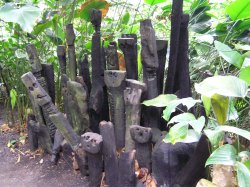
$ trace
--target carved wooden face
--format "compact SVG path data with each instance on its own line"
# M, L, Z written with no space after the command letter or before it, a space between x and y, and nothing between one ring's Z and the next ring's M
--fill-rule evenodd
M98 134L90 132L88 132L84 134L81 137L81 142L84 150L90 153L95 154L99 152L100 152L102 144L103 138L102 140L102 136Z
M42 106L52 101L50 97L47 93L41 86L37 81L33 74L30 72L29 72L21 76L22 81L28 90L29 92L33 97L35 101L38 105Z
M126 76L126 72L125 71L113 70L106 70L104 73L104 79L105 83L107 86L108 87L117 87L121 86L121 85L124 81Z
M148 128L136 125L132 125L130 128L131 137L137 142L140 143L146 143L150 141L152 136L151 128Z

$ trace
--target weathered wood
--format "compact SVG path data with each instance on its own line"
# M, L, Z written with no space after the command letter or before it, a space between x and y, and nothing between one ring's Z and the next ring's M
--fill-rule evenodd
M157 50L158 59L159 65L157 72L157 82L159 94L161 94L163 93L163 89L164 83L163 85L164 80L164 76L165 68L166 59L168 44L167 40L156 40Z
M140 26L141 40L142 48L141 55L142 59L143 71L144 82L145 82L147 86L147 90L145 93L145 99L152 99L158 96L159 95L157 83L157 74L156 74L159 66L157 52L156 41L155 32L152 26L151 20L147 19L148 20L141 21ZM155 107L145 107L145 110L143 110L144 125L147 127L152 127L159 128L159 109Z
M167 77L165 84L165 88L164 93L170 94L174 93L175 75L176 71L176 67L178 55L179 48L180 42L179 44L180 38L180 29L182 16L183 10L182 12L183 4L183 0L173 0L171 18L171 26L170 45L169 63Z
M130 151L134 149L135 147L134 142L131 138L130 133L130 126L133 125L140 125L141 113L141 96L142 92L146 90L145 84L135 80L130 79L126 79L127 85L126 89L124 91L125 110L126 118L126 124L125 143L125 151Z
M69 24L67 25L66 26L66 37L68 53L68 75L71 80L74 81L76 77L77 73L76 58L74 42L75 40L75 35L73 27L73 24Z
M67 92L68 94L67 87L67 83L69 80L69 79L66 74L62 74L61 77L61 92L63 99L63 105L64 113L66 113L68 117L69 112L68 101Z
M87 132L81 136L81 143L83 147L87 154L88 162L89 173L90 185L92 187L99 187L101 184L102 174L103 168L102 151L101 153L102 148L102 144L103 140L101 135L95 133L89 132Z
M175 180L174 184L178 184L180 186L187 186L191 187L196 185L199 180L206 177L206 171L205 164L210 154L209 149L210 147L208 138L204 135L202 135L195 149L195 151L191 156L191 157L187 163L181 170L178 174L175 175Z
M90 78L89 67L88 57L89 56L85 55L83 60L81 61L80 62L80 66L79 70L80 68L79 72L80 76L82 76L84 81L87 86L88 90L88 95L90 94L91 88L91 82Z
M119 47L122 51L124 55L126 68L127 76L128 79L133 79L138 80L138 71L137 58L137 54L135 50L136 42L134 38L120 38L119 40L118 38Z
M135 171L135 150L127 152L122 152L119 159L119 167L118 186L127 187L135 187L135 178L136 180Z
M136 60L137 63L135 64L138 64L137 59L138 61L138 44L137 46L138 39L136 34L122 34L122 38L133 38L135 43L134 48L134 52Z
M61 134L58 129L57 129L55 134L53 146L51 160L52 164L56 165L58 162L60 155L60 151L62 148L62 146L61 145L64 139L62 135Z
M28 137L29 147L31 151L35 151L38 147L38 134L37 136L38 129L35 128L33 124L32 126L32 121L35 121L36 120L35 115L31 114L28 115L27 123L28 133Z
M66 74L66 49L64 45L61 45L57 46L57 54L60 67L61 76L63 74Z
M174 93L178 92L178 98L183 98L190 97L192 96L191 91L191 86L189 74L189 65L188 48L189 44L188 37L188 31L189 15L187 14L183 14L182 17L180 29L179 45L177 62L176 67L175 81L174 88Z
M104 121L100 122L100 132L102 136L103 140L103 147L102 151L104 160L104 165L106 180L106 184L111 187L118 187L118 162L116 153L115 136L114 131L114 127L112 123L110 122L109 122Z
M117 149L122 149L125 145L125 113L124 96L123 92L125 88L126 82L125 84L126 73L125 71L111 70L106 70L104 73L104 79L105 83L108 88L109 100L111 119L112 123L114 124L115 134L116 145Z
M110 43L106 51L107 65L107 70L119 70L119 63L117 50L117 46L116 42L110 42Z
M130 127L130 131L132 139L135 141L136 153L136 158L139 164L139 167L142 168L147 168L150 172L151 170L151 158L152 146L151 141L152 135L151 128L148 128L137 125L134 125Z
M52 99L52 102L55 103L55 86L54 73L54 69L52 64L42 64L42 75L45 79L48 90L48 93Z
M174 186L174 181L177 174L185 165L190 157L194 151L195 147L195 143L182 143L178 142L174 144L168 143L162 142L164 141L159 141L154 147L152 154L152 174L155 179L157 183L157 186Z
M67 81L67 107L71 108L70 109L67 116L68 116L75 132L79 135L83 134L89 127L89 118L88 111L87 94L87 90L83 88L82 84L79 83L74 81Z

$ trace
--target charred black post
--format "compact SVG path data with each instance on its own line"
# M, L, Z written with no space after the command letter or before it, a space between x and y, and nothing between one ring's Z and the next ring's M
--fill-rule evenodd
M33 124L33 120L34 122L36 121L35 116L36 115L30 114L28 116L28 124L27 122L28 130L28 136L29 146L31 151L35 151L38 147L38 128L37 130Z
M69 77L72 81L76 81L75 80L77 73L76 57L75 50L74 42L75 40L75 35L73 27L73 24L70 24L66 25L66 37L68 52L68 60L69 58L68 65L68 72Z
M159 94L161 94L163 93L163 89L164 83L163 85L164 79L165 66L166 60L166 56L167 52L168 44L167 40L156 40L157 50L158 57L159 67L157 71L157 82Z
M135 187L135 178L136 180L135 171L135 150L127 152L122 152L119 159L119 174L118 178L119 178L118 186L127 187Z
M91 88L91 82L90 78L89 67L88 57L89 56L85 55L83 60L81 61L80 62L80 66L79 70L80 68L79 74L83 77L83 81L84 81L88 89L88 95L90 94Z
M63 74L66 74L66 49L64 45L61 45L57 46L57 54L60 67L61 76Z
M58 129L57 129L55 134L53 147L52 151L51 162L55 165L57 164L60 156L60 152L62 147L61 144L62 143L64 139L62 135L61 134Z
M130 79L126 79L127 85L126 89L124 91L125 110L126 118L126 124L125 143L125 151L132 151L135 147L134 142L131 137L130 134L130 126L133 125L140 125L141 113L141 95L144 90L145 92L146 87L145 84L135 80Z
M175 75L176 71L176 67L178 55L179 48L180 42L180 31L182 15L183 11L182 12L183 4L183 0L173 0L172 10L171 17L171 29L170 44L170 48L169 63L167 77L165 84L165 89L164 93L170 94L174 93Z
M137 52L135 52L136 44L136 42L134 38L120 38L119 40L118 38L119 47L123 52L124 55L126 68L127 76L128 79L133 79L138 80L138 74L137 57Z
M156 74L159 66L157 52L155 33L154 30L152 26L151 20L147 19L148 20L141 21L140 26L141 39L142 49L141 53L142 59L143 70L144 82L146 83L147 89L146 93L145 94L145 99L152 99L158 96L159 95L157 83L157 74ZM159 128L159 112L158 108L154 107L146 107L144 111L144 125L147 127L155 128Z
M137 62L138 53L138 48L137 43L138 39L136 34L122 34L122 38L133 38L135 42L134 48L135 52L133 52L137 55L135 55L136 59ZM139 63L135 63L137 64Z
M103 148L102 150L104 161L106 180L106 184L111 187L117 187L118 185L118 161L116 153L115 136L114 131L114 127L112 123L110 122L109 122L104 121L100 122L100 132L102 136L103 140Z
M151 128L148 128L136 125L134 125L130 127L130 131L132 139L135 141L136 151L136 158L139 164L140 168L147 168L150 172L151 170L151 158L152 146L151 141L152 135Z
M126 72L125 71L111 70L106 70L104 74L104 79L105 83L108 88L109 100L110 107L111 120L114 125L115 132L116 148L119 149L123 148L125 145L125 112L124 97L123 92L125 88L126 85L125 80L126 76Z
M110 43L106 51L107 66L107 70L119 70L119 62L117 50L117 46L116 42L110 42Z
M48 90L48 93L52 99L52 102L55 103L55 90L54 73L54 69L52 64L42 64L42 75L45 79Z
M83 147L87 154L88 162L89 173L90 181L90 186L93 187L99 187L101 184L102 174L103 168L102 151L101 153L102 148L102 144L103 140L101 135L95 133L89 132L87 132L81 136L81 143Z

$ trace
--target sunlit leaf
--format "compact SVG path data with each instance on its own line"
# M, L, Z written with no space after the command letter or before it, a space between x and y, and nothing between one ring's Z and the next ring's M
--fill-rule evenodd
M224 145L215 150L210 156L206 162L205 166L209 165L216 164L228 165L232 165L232 166L236 163L237 153L236 149L231 145L229 144L225 144L227 145Z
M209 116L211 108L211 98L207 97L203 95L202 94L201 99L202 101L205 109L206 115L207 116Z
M129 12L126 12L122 18L122 19L121 23L127 25L129 21L130 17L130 16Z
M222 125L223 124L227 121L227 117L229 106L229 98L218 94L214 94L211 98L211 103L213 111L217 120L218 124Z
M239 162L237 162L237 175L238 185L241 187L249 187L250 181L250 171L243 163Z
M177 96L173 94L163 94L161 95L160 95L157 97L153 99L144 101L145 102L141 103L147 106L163 107L165 107L172 101L178 98L177 97Z
M144 2L150 5L155 5L161 3L166 2L166 0L144 0Z
M23 31L31 33L33 29L34 24L35 26L36 21L40 15L41 11L42 10L38 8L30 5L25 5L19 8L17 8L13 5L15 4L7 3L4 6L0 7L0 19L1 19L6 22L11 22L19 24Z
M248 0L237 0L233 2L226 8L226 11L232 20L234 20L234 21L239 19L250 18L250 1Z
M17 93L15 89L11 89L10 91L11 105L13 110L16 104L17 97Z
M216 130L206 129L205 128L204 132L208 138L211 144L213 149L217 148L218 147L220 142L223 140L224 136L224 132L223 132L220 130L214 129Z
M245 68L242 68L240 71L239 78L247 82L249 87L250 85L250 66L249 66Z
M234 76L212 76L214 77L209 77L204 80L200 83L196 83L195 86L195 90L202 95L204 95L210 98L215 94L219 94L224 96L233 97L244 97L248 94L247 93L248 86L246 82Z
M215 48L216 48L220 56L229 63L237 67L237 68L241 68L242 64L244 60L240 53L232 49L228 46L218 41L215 41L214 44L215 44Z
M229 132L234 133L247 139L250 140L250 132L246 130L241 129L236 127L223 125L224 126L218 126L217 129L221 131Z

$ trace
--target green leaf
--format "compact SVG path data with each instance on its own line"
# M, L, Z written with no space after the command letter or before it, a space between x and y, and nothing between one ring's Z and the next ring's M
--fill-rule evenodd
M240 162L235 163L237 164L237 175L238 185L241 187L249 187L250 181L250 171L245 165Z
M211 108L211 98L207 97L203 95L202 94L201 99L202 101L205 109L206 115L207 116L209 116Z
M214 94L211 98L211 103L213 111L217 120L218 124L222 125L227 121L227 117L229 106L229 98L218 94Z
M219 145L219 143L223 140L224 136L224 132L221 132L223 131L217 129L213 130L209 129L205 129L204 132L208 138L211 144L213 149L216 149Z
M215 150L210 156L206 162L205 166L214 164L231 165L235 165L237 156L237 152L235 148L231 145L229 144L225 144L227 145L224 145Z
M129 12L126 12L122 18L122 19L121 23L127 25L129 21L130 17L130 16Z
M176 124L172 127L170 128L169 132L166 137L165 140L166 141L168 141L172 143L173 144L174 144L178 141L185 139L187 135L188 131L188 127L187 123L180 123Z
M200 134L205 125L205 121L206 121L204 116L202 116L197 119L198 120L189 121L190 127L191 125L193 129L199 134Z
M144 101L145 102L141 103L147 106L163 107L167 107L165 106L169 105L170 102L177 99L177 96L173 94L162 94L157 97L153 99Z
M198 142L200 138L200 135L192 129L189 129L186 134L186 132L183 133L187 135L186 136L185 138L175 138L175 136L170 134L169 132L163 140L166 143L171 143L173 144L177 142L189 143ZM182 129L185 131L186 129L186 127Z
M237 0L233 2L232 2L226 9L227 14L229 15L231 19L235 21L236 20L241 19L250 18L250 1L248 0Z
M177 115L172 118L168 123L169 126L169 124L178 123L184 123L188 124L188 122L196 119L194 115L190 113L183 113L178 115Z
M12 109L14 109L14 108L16 104L17 96L17 92L13 89L11 89L10 92L10 96Z
M247 139L250 140L250 132L236 127L223 125L224 126L219 126L218 125L217 130L228 132L234 133Z
M238 52L234 50L233 50L228 46L218 41L215 41L214 44L215 44L215 48L216 48L220 56L229 63L237 67L237 68L241 68L242 64L244 60L241 54Z
M249 87L250 85L250 66L249 66L245 68L242 68L240 71L239 78L247 82Z
M201 83L195 84L195 90L202 95L204 95L210 98L215 94L217 94L230 97L244 97L248 94L247 93L248 86L246 82L234 76L212 76L214 77L209 77L202 81Z
M153 5L155 5L161 3L166 2L166 0L144 0L144 2L152 6Z
M0 7L0 19L1 19L6 22L11 22L19 24L23 31L31 33L33 29L34 24L35 26L36 21L40 15L41 11L39 8L29 5L22 6L21 8L15 8L13 4L9 3L6 3L4 6Z
M169 121L171 114L176 111L176 107L181 104L187 107L188 110L192 107L197 103L199 103L202 101L198 100L194 100L193 98L189 97L188 98L178 99L170 101L167 106L163 112L163 118L167 121Z

